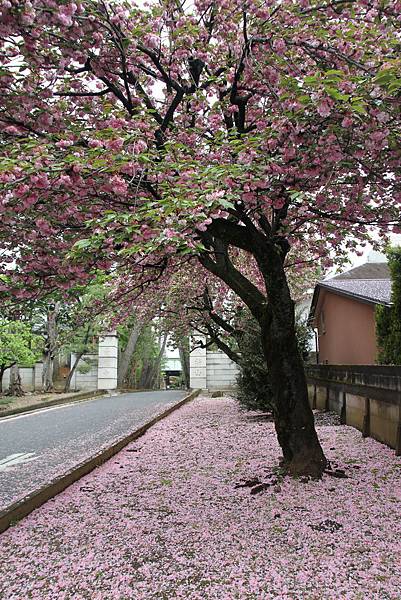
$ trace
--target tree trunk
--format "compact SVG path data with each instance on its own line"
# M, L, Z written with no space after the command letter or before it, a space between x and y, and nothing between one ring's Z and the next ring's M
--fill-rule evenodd
M127 344L125 350L121 353L118 371L118 387L121 387L126 381L127 376L131 363L132 359L139 336L143 328L143 324L136 321L130 333Z
M241 213L241 219L247 227L226 221L214 220L207 233L201 235L206 247L213 250L214 256L207 252L200 256L200 260L204 267L224 281L243 300L260 324L263 349L271 378L273 397L275 426L279 443L283 452L284 464L289 473L296 475L308 475L319 478L328 465L315 430L313 413L309 404L307 386L303 363L298 348L295 327L295 313L286 278L284 262L290 246L285 238L272 234L270 226L263 223L268 234L258 231L245 213ZM255 258L265 283L266 295L240 272L231 261L228 250L230 244L251 253Z
M7 396L24 396L25 394L22 388L20 375L18 366L15 362L15 364L11 366L9 388L7 392Z
M2 365L0 367L0 394L2 393L3 389L3 379L4 373L8 366Z
M179 349L179 353L182 370L184 384L187 390L190 386L190 369L189 354L189 350L182 344L180 344Z
M82 356L86 353L88 349L87 347L88 343L91 333L91 323L89 323L86 330L84 339L82 345L82 350L79 352L77 352L73 366L70 371L66 379L64 390L64 392L68 392L70 388L71 381L74 373Z
M70 387L72 379L73 376L80 360L84 354L84 352L78 352L76 356L74 362L74 363L66 379L64 389L64 393L66 393L70 391Z
M166 346L167 340L167 333L163 339L161 347L157 357L153 365L151 377L152 377L150 382L152 387L153 388L157 382L160 389L160 369Z
M299 351L295 327L295 310L286 279L282 257L274 250L269 252L266 263L260 260L259 265L265 277L269 300L263 317L259 320L261 328L263 348L271 378L273 397L273 411L277 436L283 452L284 465L292 475L308 475L319 478L328 464L326 460L315 429L313 413L309 403L307 385L303 362Z
M159 352L157 357L152 361L147 362L143 367L140 379L139 386L140 389L153 389L155 384L160 367L162 359L165 349L167 341L167 335L165 335L162 342Z
M60 307L58 302L55 306L47 311L46 330L47 337L43 360L42 385L43 392L47 392L52 390L54 386L54 361L57 349L57 319Z
M144 390L149 389L149 382L151 378L152 367L152 363L148 359L143 365L142 367L141 374L140 374L138 387L140 390Z

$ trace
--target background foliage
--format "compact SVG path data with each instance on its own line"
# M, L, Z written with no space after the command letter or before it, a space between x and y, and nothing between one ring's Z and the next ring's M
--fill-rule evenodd
M401 247L389 249L387 253L392 282L391 303L391 307L381 305L376 307L376 328L377 340L379 349L378 358L379 363L384 364L401 364Z

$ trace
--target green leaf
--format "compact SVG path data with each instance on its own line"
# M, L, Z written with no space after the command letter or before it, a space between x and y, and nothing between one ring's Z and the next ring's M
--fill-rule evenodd
M80 250L83 249L88 248L92 245L92 241L89 239L81 239L74 244L72 249Z

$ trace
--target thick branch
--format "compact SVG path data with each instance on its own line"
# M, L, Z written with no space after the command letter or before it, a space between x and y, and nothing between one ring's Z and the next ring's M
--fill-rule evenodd
M217 246L216 251L216 261L212 260L211 255L205 252L199 256L199 260L204 267L223 281L241 298L248 307L257 320L262 319L266 302L266 297L261 293L257 287L253 284L236 269L230 260L226 251L224 253L224 246L215 239L213 243ZM210 245L210 240L207 240L206 244Z
M240 360L240 355L230 348L226 343L221 340L213 329L210 325L206 325L207 330L210 337L215 343L219 349L225 353L233 362L239 364Z

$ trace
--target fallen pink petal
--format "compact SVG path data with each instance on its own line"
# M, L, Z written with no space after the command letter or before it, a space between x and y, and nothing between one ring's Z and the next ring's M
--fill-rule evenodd
M277 468L280 452L272 423L255 413L241 413L233 399L201 397L164 419L115 457L1 535L0 598L4 600L53 600L228 599L348 599L396 600L400 598L401 582L400 540L401 460L391 449L324 415L318 418L318 434L331 464L348 476L344 478L325 476L319 481L285 478L281 480ZM257 481L267 484L260 493L251 494L253 488L240 483Z

